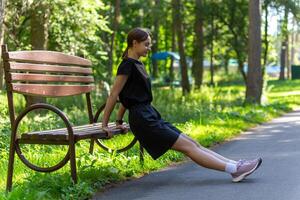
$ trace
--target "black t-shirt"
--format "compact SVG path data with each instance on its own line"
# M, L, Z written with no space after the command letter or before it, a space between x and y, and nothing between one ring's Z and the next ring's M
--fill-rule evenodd
M130 58L124 58L120 64L117 71L117 75L128 75L128 78L126 82L119 95L119 98L122 104L127 108L129 108L134 105L141 104L146 104L151 103L153 98L152 95L151 86L151 82L149 77L145 70L143 63L137 60Z

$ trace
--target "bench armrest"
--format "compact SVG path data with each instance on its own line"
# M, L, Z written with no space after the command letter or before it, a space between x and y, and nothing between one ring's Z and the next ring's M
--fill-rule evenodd
M55 113L63 120L66 127L68 131L69 138L70 140L74 140L74 132L71 124L65 113L58 108L52 105L44 103L37 103L29 106L19 114L14 123L13 130L12 134L16 134L19 124L24 117L30 112L34 110L40 109L44 109L49 110Z

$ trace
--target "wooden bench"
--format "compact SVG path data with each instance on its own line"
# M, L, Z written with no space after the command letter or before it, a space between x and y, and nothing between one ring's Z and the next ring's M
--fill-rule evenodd
M9 52L6 45L2 45L2 55L5 73L5 77L11 126L11 137L7 181L7 190L10 191L12 187L12 183L14 159L15 152L19 156L20 160L28 167L36 171L43 172L50 172L58 170L65 165L70 159L71 176L74 182L77 182L75 147L75 143L81 140L88 139L91 141L90 146L90 153L93 152L94 141L101 147L108 151L116 150L118 152L126 151L134 145L137 141L134 136L132 140L128 145L118 149L111 149L101 142L101 139L105 139L108 135L101 128L101 123L97 123L100 113L104 110L105 104L101 106L94 116L91 101L91 93L94 89L94 79L92 75L91 61L80 57L68 55L60 52L46 51L19 51ZM38 103L28 106L16 117L14 103L14 97L13 93L18 93L26 95L42 97L60 97L80 95L85 94L87 106L87 114L89 118L89 123L81 126L73 126L65 114L59 109L53 105L42 103ZM23 154L19 144L38 144L61 145L68 145L68 150L64 158L57 164L50 167L40 167L28 161ZM18 127L23 118L30 112L38 110L36 109L45 109L55 113L64 123L66 128L62 128L53 130L36 131L28 133L23 133L19 136L17 136ZM109 127L111 127L114 135L124 133L121 129L117 129L115 123L109 123ZM140 146L141 150L141 157L143 152Z

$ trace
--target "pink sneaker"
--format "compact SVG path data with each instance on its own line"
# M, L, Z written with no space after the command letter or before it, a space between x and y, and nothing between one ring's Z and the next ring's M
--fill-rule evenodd
M238 161L237 168L237 172L231 174L232 176L232 182L239 182L243 180L246 177L252 173L261 165L262 161L262 159L260 158L253 160L242 160Z

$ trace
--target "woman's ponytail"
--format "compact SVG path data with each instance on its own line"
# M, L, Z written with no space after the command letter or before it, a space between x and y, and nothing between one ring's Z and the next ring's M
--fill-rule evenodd
M127 58L128 54L128 48L129 50L128 45L122 55L123 60L125 58Z

